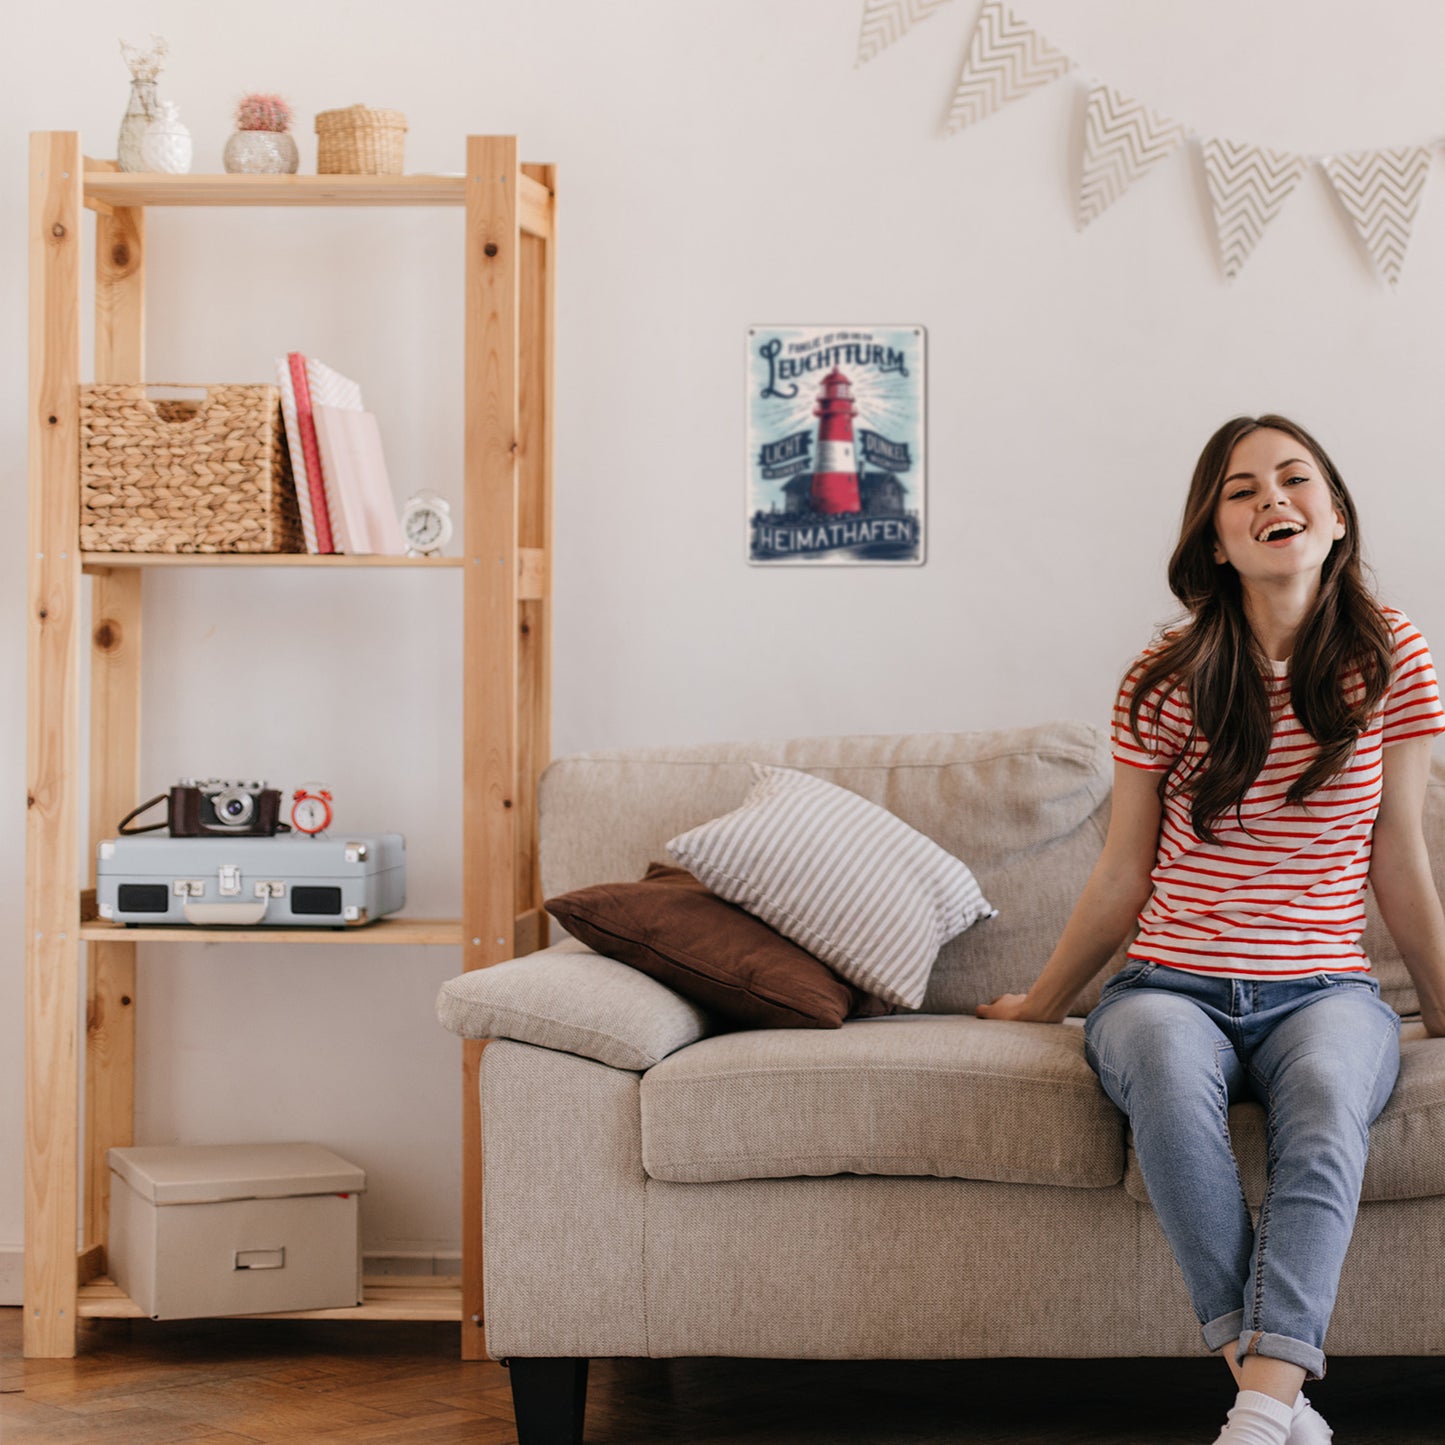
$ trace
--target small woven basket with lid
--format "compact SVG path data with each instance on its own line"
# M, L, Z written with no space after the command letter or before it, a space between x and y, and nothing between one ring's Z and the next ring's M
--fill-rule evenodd
M402 174L404 138L407 128L405 115L401 111L368 109L358 104L346 108L322 112L315 115L315 130L318 137L318 174Z
M80 387L81 514L80 539L84 551L189 553L301 552L306 549L276 386L243 384L209 386L203 400L152 400L144 384L94 384Z

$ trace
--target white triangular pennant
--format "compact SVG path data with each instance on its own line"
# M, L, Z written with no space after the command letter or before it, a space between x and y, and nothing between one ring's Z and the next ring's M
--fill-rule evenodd
M1091 86L1085 125L1084 151L1079 202L1079 226L1084 227L1113 203L1139 177L1172 154L1188 135L1186 127L1162 116L1106 84L1096 82Z
M1248 144L1212 138L1203 140L1204 163L1218 237L1221 262L1227 279L1234 279L1270 222L1276 217L1306 171L1304 158Z
M1070 69L1073 61L1047 42L1029 23L1019 20L1001 0L985 0L949 111L947 130L952 133L989 115L1011 101L1052 82Z
M859 39L859 49L856 65L862 65L898 39L916 23L935 11L948 0L865 0Z
M1428 145L1323 157L1320 162L1382 276L1391 287L1397 285L1428 174L1431 153Z

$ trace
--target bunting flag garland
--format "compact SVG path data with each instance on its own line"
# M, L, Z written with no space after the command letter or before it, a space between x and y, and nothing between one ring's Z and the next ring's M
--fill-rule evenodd
M1066 74L1073 62L1028 24L1017 19L1002 0L985 0L949 111L947 130L952 133L985 117L1006 104Z
M1243 142L1201 137L1201 150L1225 279L1234 280L1311 165L1320 164L1386 284L1397 287L1429 173L1434 144L1315 157L1297 155ZM1093 77L1089 84L1077 213L1081 230L1111 205L1139 178L1167 158L1196 132ZM983 0L950 105L945 131L952 135L1067 73L1076 64L1015 13L1010 0ZM857 64L866 63L948 0L864 0Z
M860 32L857 65L861 66L897 40L915 24L936 10L948 0L865 0Z
M1096 82L1091 86L1085 125L1085 145L1079 202L1079 225L1081 229L1111 205L1138 178L1172 154L1184 141L1188 132L1185 127L1160 115L1106 84Z
M1321 164L1385 281L1393 288L1397 284L1426 181L1430 160L1430 147L1416 146L1321 158Z
M1218 237L1221 260L1226 279L1233 280L1268 226L1305 174L1304 158L1252 145L1212 138L1203 140L1204 164Z

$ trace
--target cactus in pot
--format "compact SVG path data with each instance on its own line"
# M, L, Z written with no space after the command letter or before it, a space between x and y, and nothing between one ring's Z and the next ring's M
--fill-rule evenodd
M267 93L251 93L241 97L236 114L237 129L226 144L223 160L226 172L274 174L294 173L298 168L299 156L295 141L289 131L293 109L279 96Z

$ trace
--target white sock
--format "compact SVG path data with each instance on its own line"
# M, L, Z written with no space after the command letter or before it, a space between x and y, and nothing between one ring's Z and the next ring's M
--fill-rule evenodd
M1286 1445L1295 1415L1294 1407L1263 1393L1250 1390L1240 1390L1234 1406L1228 1413L1226 1424L1213 1445Z

